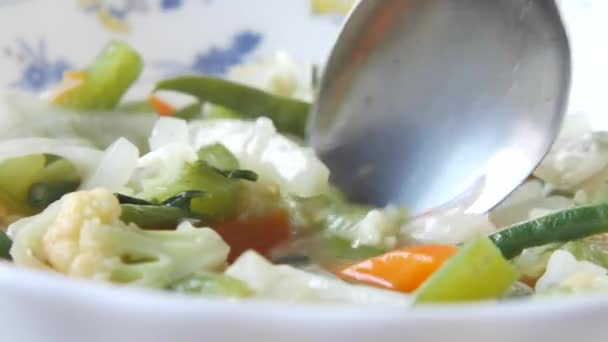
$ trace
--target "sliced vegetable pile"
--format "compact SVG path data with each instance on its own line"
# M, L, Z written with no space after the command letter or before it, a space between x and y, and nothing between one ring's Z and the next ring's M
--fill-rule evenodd
M578 119L570 117L552 151L526 183L488 215L468 215L460 208L447 208L411 218L405 209L392 207L374 208L350 202L329 183L329 170L310 148L302 145L315 79L313 68L298 63L283 55L235 67L223 79L200 75L184 75L158 82L151 93L136 99L124 99L144 68L141 56L128 44L116 41L109 44L88 68L66 72L64 82L41 99L22 94L5 94L0 110L8 133L0 136L0 258L19 266L56 272L69 276L124 285L143 286L193 296L335 302L407 306L431 303L501 300L517 297L559 296L608 290L608 149L604 132L593 132Z

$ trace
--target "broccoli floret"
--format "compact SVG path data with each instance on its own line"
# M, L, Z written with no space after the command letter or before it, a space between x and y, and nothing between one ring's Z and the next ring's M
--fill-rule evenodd
M121 208L115 196L109 191L98 189L90 191L81 191L68 194L50 206L41 214L20 220L9 227L9 233L14 242L10 252L15 264L36 268L53 270L71 276L151 287L164 288L186 277L202 270L212 271L223 266L230 249L217 233L207 228L195 228L185 221L176 231L151 231L143 230L132 224L126 224L120 220Z

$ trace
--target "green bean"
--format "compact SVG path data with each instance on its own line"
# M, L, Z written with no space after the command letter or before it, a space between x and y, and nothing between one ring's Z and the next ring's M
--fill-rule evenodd
M12 244L12 240L2 231L0 231L0 257L1 259L12 260L10 253L9 254Z
M182 108L177 110L172 116L178 118L180 118L186 120L190 120L196 117L201 115L202 109L202 103L200 102L196 102L194 103L186 106Z
M272 120L279 131L289 133L300 137L304 136L310 104L302 101L276 95L251 87L220 79L203 76L183 76L162 81L156 85L156 90L172 90L193 95L203 102L208 102L234 110L247 118L256 118L262 116L266 116Z
M556 242L566 242L579 239L590 236L604 233L608 233L608 203L568 209L510 226L494 233L490 235L490 238L501 251L506 258L512 258L520 254L524 249L548 244Z

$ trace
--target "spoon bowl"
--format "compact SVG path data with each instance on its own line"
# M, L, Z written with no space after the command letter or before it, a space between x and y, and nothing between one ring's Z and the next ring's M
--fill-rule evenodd
M353 200L376 205L397 204L411 208L414 214L449 203L467 194L466 212L483 213L495 206L524 181L547 153L558 133L565 111L570 82L570 47L559 11L554 0L362 0L351 13L333 49L326 68L308 129L308 140L331 170L333 182Z

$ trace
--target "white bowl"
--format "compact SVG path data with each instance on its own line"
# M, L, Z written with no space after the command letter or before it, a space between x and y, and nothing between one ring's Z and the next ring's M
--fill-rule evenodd
M605 341L604 317L608 317L608 296L591 296L552 300L431 307L404 311L393 308L326 305L299 305L253 301L245 302L190 298L154 291L121 288L0 265L0 341L224 341L239 340L262 341L307 341L314 340L383 341ZM111 38L128 40L144 55L147 65L142 82L149 82L175 72L200 72L220 74L229 66L281 49L305 61L323 62L339 28L341 17L337 15L312 16L308 0L58 0L0 0L0 85L39 91L58 81L65 68L85 66L100 48ZM604 103L605 81L608 76L608 25L602 22L608 12L608 2L604 0L562 0L561 4L571 33L574 51L574 79L569 111L587 113L598 129L608 129Z

